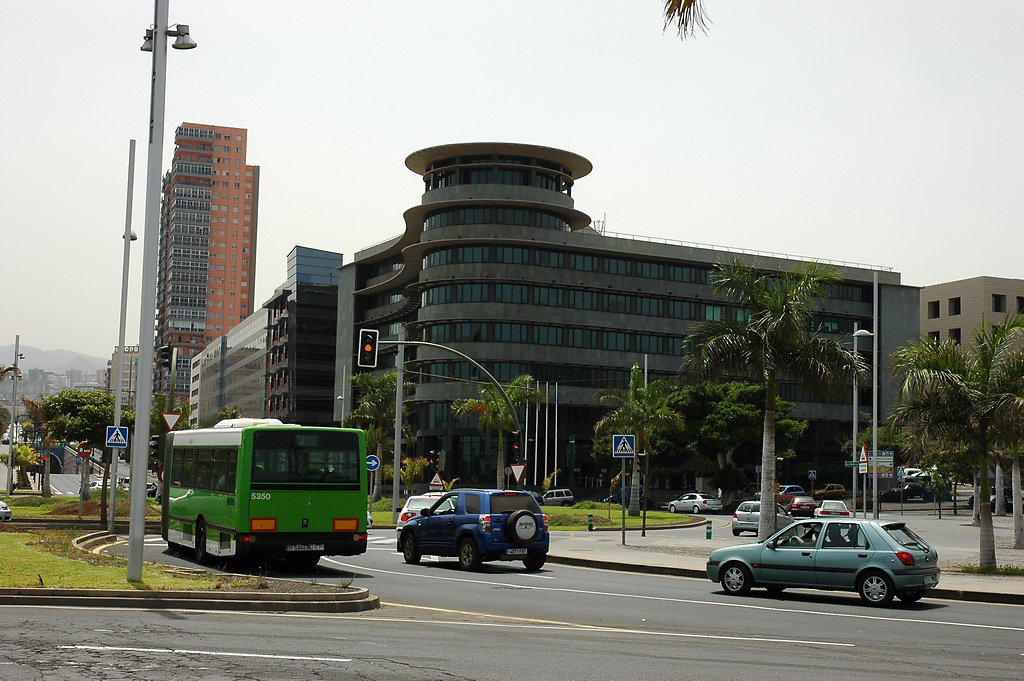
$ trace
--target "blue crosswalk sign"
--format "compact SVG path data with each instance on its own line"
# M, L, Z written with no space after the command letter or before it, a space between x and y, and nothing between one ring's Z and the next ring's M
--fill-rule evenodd
M616 458L633 458L635 454L635 435L618 434L612 436L612 455Z
M128 430L127 426L106 426L106 446L113 448L127 448L128 444Z

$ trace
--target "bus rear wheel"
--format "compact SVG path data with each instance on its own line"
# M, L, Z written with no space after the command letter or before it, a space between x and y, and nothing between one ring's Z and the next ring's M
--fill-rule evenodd
M196 524L195 535L194 557L196 563L202 565L206 564L209 558L206 548L206 534L205 523L201 520L197 520Z

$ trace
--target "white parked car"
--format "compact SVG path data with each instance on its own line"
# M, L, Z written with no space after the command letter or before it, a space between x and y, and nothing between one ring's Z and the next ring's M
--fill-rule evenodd
M10 521L12 518L12 512L9 506L6 502L0 501L0 521Z
M669 502L668 507L669 512L674 513L680 513L691 512L695 514L700 513L719 513L722 509L722 504L720 500L714 497L697 493L689 493L680 496L676 499Z
M844 502L840 500L823 500L818 508L814 510L814 517L829 516L850 516L851 514Z
M406 523L417 516L422 509L432 506L439 498L443 496L443 492L430 492L420 495L416 495L408 497L399 515L396 526L399 533Z
M733 535L737 536L743 531L758 533L761 501L744 501L737 508L733 515L732 530ZM776 504L776 529L781 529L795 522L794 518L788 514L781 505Z

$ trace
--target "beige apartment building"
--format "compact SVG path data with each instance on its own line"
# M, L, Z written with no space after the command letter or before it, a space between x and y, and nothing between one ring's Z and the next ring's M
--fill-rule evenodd
M969 340L971 333L985 318L995 323L1003 319L1007 313L1024 313L1024 280L983 276L926 286L920 290L920 327L922 335L941 340L952 340L958 344Z

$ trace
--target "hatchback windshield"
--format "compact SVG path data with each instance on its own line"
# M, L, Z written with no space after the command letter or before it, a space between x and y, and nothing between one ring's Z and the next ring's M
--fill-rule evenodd
M907 547L917 548L926 551L931 547L919 536L902 523L895 523L884 526L885 531L900 544Z
M491 495L491 514L504 514L523 509L527 510L533 513L541 513L541 509L532 495L526 494L519 494L497 493Z

